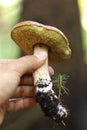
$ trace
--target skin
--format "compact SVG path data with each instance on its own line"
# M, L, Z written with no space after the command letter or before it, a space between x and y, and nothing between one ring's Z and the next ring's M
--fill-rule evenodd
M16 111L22 109L26 109L24 108L30 107L36 104L35 97L35 91L34 93L35 88L33 84L33 80L32 75L34 71L38 68L45 62L46 56L38 53L37 55L25 56L21 58L12 60L0 60L0 123L2 123L5 113L5 112L10 111ZM51 76L54 72L52 68L50 67L49 68L49 72Z

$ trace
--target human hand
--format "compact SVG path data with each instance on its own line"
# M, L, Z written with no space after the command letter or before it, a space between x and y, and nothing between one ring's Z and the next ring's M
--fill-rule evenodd
M35 100L34 91L33 80L32 76L33 72L43 64L45 60L45 58L44 56L40 57L40 55L36 56L32 56L34 55L30 56L25 56L21 58L14 60L0 60L0 76L1 74L0 81L0 121L1 123L4 117L5 111L15 111L21 109L23 109L30 106L34 105L36 103ZM54 73L53 72L52 68L49 69L50 74Z

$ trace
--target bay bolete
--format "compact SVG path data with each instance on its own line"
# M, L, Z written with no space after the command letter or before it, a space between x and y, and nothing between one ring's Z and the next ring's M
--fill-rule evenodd
M49 95L53 93L54 93L52 89L52 83L48 70L48 58L49 60L49 61L54 63L57 62L61 62L70 58L71 54L71 50L70 50L68 41L64 34L61 31L54 27L50 26L46 26L42 24L36 22L30 21L26 21L19 23L14 26L11 32L11 36L14 41L28 54L32 54L36 55L39 52L41 52L45 54L46 56L46 60L44 64L38 69L35 71L33 75L34 79L34 84L36 87L36 93L41 92L43 93L43 95L47 93L47 92L51 92L50 93ZM50 115L53 119L57 120L55 115ZM52 95L51 95L51 99L48 100L52 100L52 98L56 98L54 99L58 98L56 96L52 97ZM45 106L43 107L46 107L46 102L45 100ZM60 105L57 105L58 110L59 109L58 106ZM65 112L66 112L64 108L63 110ZM59 112L60 116L62 115ZM48 99L48 96L47 97ZM41 99L40 100L41 102ZM63 113L62 114L63 116Z
M11 32L11 36L14 41L28 54L35 54L41 51L41 52L46 54L47 55L47 59L44 65L40 68L39 69L39 73L38 70L34 73L38 76L33 76L37 78L35 78L35 82L42 78L43 79L49 80L48 67L48 58L49 56L49 61L54 63L56 62L58 63L65 60L70 58L71 54L71 50L70 50L68 41L64 34L61 31L54 27L50 26L46 26L36 22L30 21L25 21L20 23L19 23L15 25Z

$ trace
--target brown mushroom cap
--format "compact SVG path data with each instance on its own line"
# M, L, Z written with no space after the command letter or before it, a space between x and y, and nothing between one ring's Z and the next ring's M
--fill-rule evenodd
M39 43L39 44L43 44L49 47L49 60L52 62L60 62L64 60L69 59L71 55L71 50L70 50L68 41L64 34L59 30L57 28L50 26L46 26L42 24L36 23L38 22L29 21L26 21L19 23L15 25L11 32L11 36L14 41L28 54L33 54L33 50L35 45Z

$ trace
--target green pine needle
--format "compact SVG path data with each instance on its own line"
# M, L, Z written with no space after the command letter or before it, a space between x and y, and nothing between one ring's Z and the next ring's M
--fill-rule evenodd
M66 93L68 95L69 94L69 90L65 87L65 83L66 84L69 77L67 74L55 74L53 77L53 86L58 88L59 92L58 93L59 99L62 93Z

